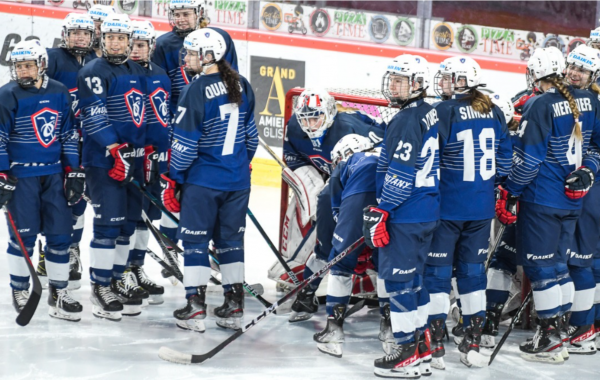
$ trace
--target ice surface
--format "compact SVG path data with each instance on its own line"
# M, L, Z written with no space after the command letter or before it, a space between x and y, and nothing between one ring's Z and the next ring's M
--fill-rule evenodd
M49 317L45 291L35 316L27 327L19 327L15 322L16 314L12 307L5 255L0 262L0 379L273 379L358 379L373 378L373 360L383 355L377 336L379 325L378 310L363 309L345 322L346 340L343 357L339 359L319 353L311 336L325 326L324 308L311 320L292 325L287 322L287 316L270 315L210 360L200 365L185 366L162 361L156 354L162 345L188 353L204 353L226 339L232 332L218 328L213 318L209 316L204 334L181 330L175 327L171 312L184 303L184 288L180 285L174 287L160 276L160 268L150 257L146 258L146 270L150 277L165 287L165 304L145 308L140 316L124 319L120 322L110 322L93 317L89 300L90 288L87 278L89 259L87 249L91 236L92 213L88 207L82 250L84 271L81 289L73 293L84 306L81 323L56 320ZM456 346L451 342L447 342L446 371L435 370L431 379L517 379L532 380L555 379L599 379L598 356L572 356L566 364L558 366L524 362L518 355L518 343L533 333L515 330L490 368L469 369L460 363ZM265 286L265 298L273 302L276 297L274 283L266 278L267 270L276 259L248 219L246 234L246 279L249 284L260 282ZM279 219L279 189L254 186L252 190L250 208L276 242ZM262 304L246 296L246 323L261 312ZM8 235L5 222L0 222L0 250L5 253ZM211 310L222 303L222 296L211 291L207 301ZM159 253L158 244L151 242L150 248Z

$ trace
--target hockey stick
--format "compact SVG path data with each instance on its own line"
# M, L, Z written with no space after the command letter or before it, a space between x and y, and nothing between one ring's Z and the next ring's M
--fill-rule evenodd
M201 363L211 358L254 326L264 319L281 305L296 295L301 290L314 280L327 272L334 265L364 242L364 237L361 237L329 262L321 269L305 280L287 294L275 302L272 306L268 308L241 329L237 331L224 341L211 350L204 354L186 354L163 346L160 349L158 355L161 359L181 364Z
M501 225L498 231L492 248L489 254L485 264L485 272L487 273L493 257L494 256L500 242L502 238L502 236L505 230L506 226L505 224L501 224Z
M16 319L16 323L21 326L26 326L32 318L40 301L42 292L42 286L38 276L37 275L22 239L11 214L7 207L3 207L9 222L9 226L19 245L21 251L26 262L33 284L32 291L25 305L19 314Z
M250 209L248 207L247 214L262 236L285 270L286 270L288 277L292 279L294 285L299 286L300 282L285 260L284 261L283 257L274 245Z
M183 284L183 277L180 272L178 273L167 263L163 260L155 253L151 250L147 248L146 253L149 255L160 265L170 274Z
M525 299L513 317L509 326L507 330L502 337L500 341L495 348L489 360L489 365L491 365L494 359L507 339L515 324L519 317L530 301L532 297L532 291L530 290Z

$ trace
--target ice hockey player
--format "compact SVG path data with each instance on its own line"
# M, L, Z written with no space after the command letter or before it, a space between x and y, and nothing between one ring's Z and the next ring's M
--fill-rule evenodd
M67 87L71 96L72 110L75 117L73 122L81 140L79 100L77 85L77 77L78 71L95 57L91 52L94 39L94 23L88 14L70 13L63 21L61 37L62 41L60 47L48 49L48 68L46 73L50 78L58 81ZM80 289L81 271L81 265L79 244L82 238L84 223L84 215L87 202L79 202L72 207L73 231L72 242L69 251L69 289ZM46 275L46 271L43 251L41 251L37 272L42 280Z
M562 318L573 300L573 286L567 268L567 253L582 206L583 198L591 188L600 163L598 159L598 143L600 139L599 103L596 95L588 91L567 87L564 83L561 75L565 62L556 59L545 49L537 49L528 62L528 78L543 94L527 101L517 134L518 138L513 140L515 155L512 168L507 180L500 188L500 198L496 204L496 213L501 223L512 224L518 219L516 226L518 259L531 283L539 323L534 338L519 345L525 360L555 363L563 362L563 344L560 334ZM562 146L572 146L565 151Z
M144 152L146 133L145 106L145 73L142 67L128 58L133 44L131 22L126 14L109 14L101 26L101 47L103 56L90 62L79 71L78 81L84 141L82 162L86 172L87 188L95 212L93 238L90 245L90 252L93 313L96 317L119 321L122 315L135 316L141 313L142 298L148 298L148 293L137 285L129 272L124 274L129 253L130 238L141 215L141 193L132 185L127 185L132 179L143 184L144 168L148 167Z
M93 43L93 53L98 57L102 57L102 50L100 45L101 37L101 25L108 15L116 13L114 8L111 6L98 4L94 4L88 11L88 13L94 22L95 30L94 38Z
M382 81L382 92L392 106L400 108L400 112L392 119L386 130L376 175L378 205L365 208L363 218L363 232L366 244L379 249L379 278L383 280L390 298L392 331L395 342L391 353L374 361L374 372L379 377L415 378L431 374L430 334L427 323L429 296L423 284L423 274L426 256L439 218L438 118L436 110L423 99L429 86L429 74L428 63L423 57L412 55L402 55L390 61Z
M332 249L332 241L335 224L331 210L331 198L328 186L324 186L323 178L327 179L331 174L331 152L336 143L344 136L352 133L368 137L375 143L380 143L383 136L383 130L378 124L366 124L360 112L337 112L335 99L323 89L306 89L298 97L295 108L295 116L289 120L284 141L283 154L289 169L283 172L283 179L301 189L302 193L300 198L296 197L296 213L301 216L292 222L305 226L315 215L317 220L316 233L317 243L312 254L308 257L303 275L306 279L324 266ZM293 305L289 321L296 322L309 319L318 309L318 301L315 294L321 279L317 279L300 291Z
M428 256L425 272L425 286L430 294L429 322L432 335L432 349L435 359L433 367L444 369L443 356L445 351L443 340L451 287L451 279L454 273L461 302L464 331L464 338L459 346L462 362L469 367L480 364L475 357L479 356L479 348L485 317L485 293L486 285L485 262L487 258L491 224L494 214L494 186L497 179L506 177L511 166L512 150L510 139L503 114L488 97L477 89L482 86L482 70L476 61L468 57L454 57L446 59L441 65L435 80L436 84L441 83L442 88L436 87L436 93L452 92L452 97L436 106L439 119L440 149L440 193L441 199L440 224L435 232Z
M31 257L38 233L44 233L46 238L46 267L49 279L48 290L49 316L70 321L79 321L82 308L81 304L72 298L67 288L69 275L69 247L71 243L72 223L70 207L82 199L85 175L79 166L78 139L74 128L69 91L65 86L45 75L48 63L47 53L38 40L18 42L10 56L12 81L0 88L0 190L0 203L7 206L15 221L26 249ZM17 312L21 312L29 297L29 272L18 241L11 231L8 247L8 265L11 281L13 304Z
M155 29L150 21L133 21L133 46L130 55L130 59L142 66L146 74L145 108L147 129L146 134L146 145L144 150L145 162L152 166L145 169L145 175L144 181L148 189L155 197L160 198L160 187L159 174L168 171L168 151L170 144L171 127L170 122L169 99L171 88L170 81L165 71L150 60L155 46L156 36ZM133 247L129 255L129 270L134 274L137 284L146 290L150 296L149 304L159 304L163 303L164 288L148 278L143 268L149 237L149 232L144 221L140 220L137 224ZM150 220L161 220L161 212L144 197L143 202L143 209Z
M184 253L184 283L186 291L187 304L173 313L179 327L202 332L206 330L203 321L206 317L206 290L211 271L209 260L209 241L213 241L215 250L218 255L225 293L225 299L223 305L214 309L219 327L239 329L243 315L244 301L244 239L246 216L250 193L250 164L258 145L258 134L254 120L254 94L248 81L231 68L224 58L226 51L226 42L221 34L209 28L203 28L189 34L184 41L186 65L197 73L202 75L183 89L175 118L171 160L169 173L161 175L162 199L165 206L170 212L182 212L177 237L183 241Z

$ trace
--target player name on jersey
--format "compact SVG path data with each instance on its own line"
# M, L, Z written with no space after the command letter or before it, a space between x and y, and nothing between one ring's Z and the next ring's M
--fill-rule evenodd
M553 110L553 116L556 117L572 114L571 108L569 106L569 102L566 100L552 104ZM580 112L592 111L592 107L591 102L589 98L581 98L575 99L578 108Z
M477 119L486 119L484 118L493 119L494 115L493 111L484 114L474 110L471 106L467 106L465 107L460 107L459 110L461 117L462 120Z

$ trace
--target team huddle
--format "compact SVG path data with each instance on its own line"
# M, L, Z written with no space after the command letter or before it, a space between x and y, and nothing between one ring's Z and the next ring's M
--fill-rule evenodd
M385 355L373 363L376 376L414 378L444 369L446 326L453 284L462 320L452 331L462 361L467 367L488 365L479 347L493 348L512 281L520 265L530 282L538 320L534 337L520 345L523 359L560 364L571 354L595 354L600 317L600 187L593 187L600 164L600 88L596 83L600 70L600 30L595 30L589 42L571 51L566 60L557 48L538 48L527 62L527 90L510 101L477 90L485 86L479 64L469 56L444 59L433 79L424 57L405 54L389 61L380 91L397 113L387 124L359 111L343 107L325 90L307 88L297 100L285 133L283 178L294 191L289 210L297 230L306 235L309 225L316 230L316 243L299 256L304 280L323 269L334 257L344 257L332 266L327 284L326 327L313 335L319 351L338 357L343 355L344 324L353 290L353 275L371 268L381 313L379 336ZM89 247L92 313L97 317L118 322L124 316L139 316L144 306L162 304L164 288L149 278L143 269L151 231L169 243L181 240L186 303L172 313L179 328L202 332L207 315L206 292L214 262L221 273L225 302L214 310L220 327L240 330L244 311L244 233L250 193L251 163L259 141L254 119L254 93L248 81L238 73L236 48L226 31L208 26L198 0L170 0L168 18L174 30L159 37L149 21L133 21L109 7L95 4L87 14L69 14L63 21L61 46L46 50L37 39L16 44L11 54L11 81L0 89L0 201L19 227L11 234L7 252L13 305L21 313L29 298L30 276L21 248L32 254L39 234L45 237L36 274L47 282L50 317L79 322L83 308L70 291L81 287L80 244L87 204L94 210L93 237ZM304 322L318 311L317 290L322 279L316 278L297 292L289 322ZM176 244L166 249L164 268L177 267ZM501 222L499 245L489 249L494 218ZM432 105L426 101L431 84L440 101ZM165 269L162 275L176 283L176 274ZM160 232L148 230L160 219Z

